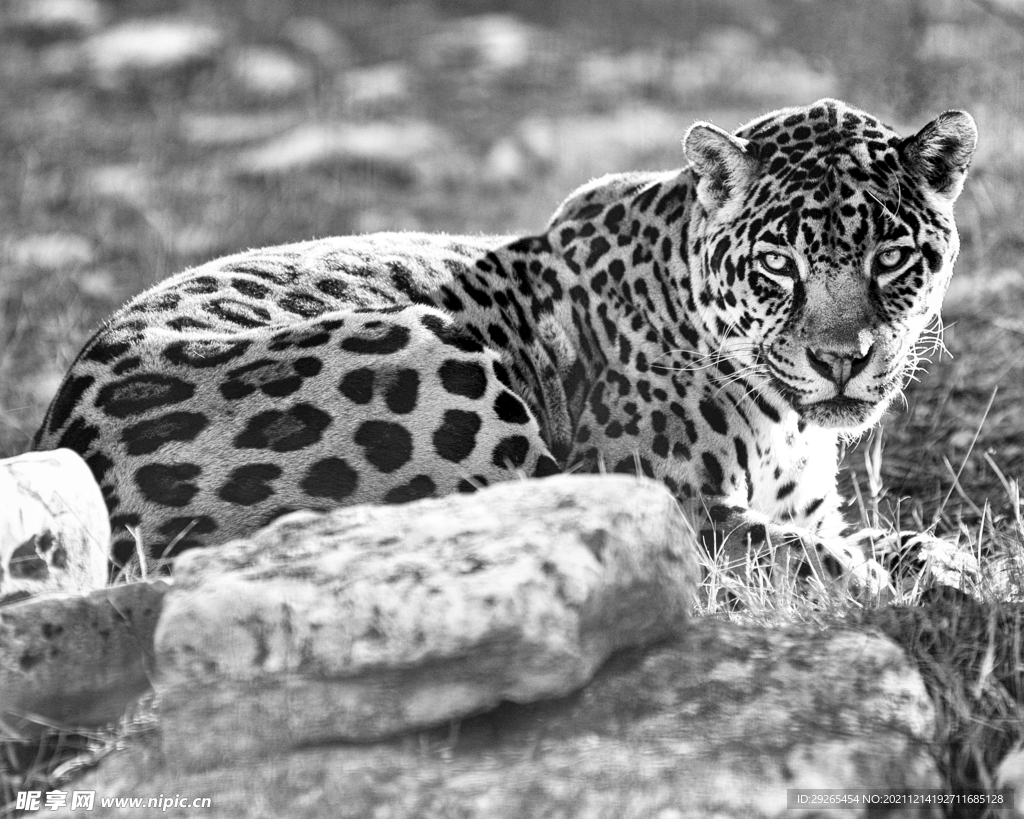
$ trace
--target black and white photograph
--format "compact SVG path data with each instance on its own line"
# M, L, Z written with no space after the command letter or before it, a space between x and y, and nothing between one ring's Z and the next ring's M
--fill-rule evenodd
M1024 0L0 0L0 818L52 816L361 819L1014 819L1024 810Z

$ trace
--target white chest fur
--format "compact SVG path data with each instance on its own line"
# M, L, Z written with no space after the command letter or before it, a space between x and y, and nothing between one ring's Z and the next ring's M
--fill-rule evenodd
M835 492L837 463L837 437L836 432L808 424L801 432L795 413L788 413L779 424L770 424L758 438L756 451L751 459L752 496L750 502L751 507L777 521L791 520L800 527L808 524L808 510L815 511L821 504L814 505L818 500L830 498Z

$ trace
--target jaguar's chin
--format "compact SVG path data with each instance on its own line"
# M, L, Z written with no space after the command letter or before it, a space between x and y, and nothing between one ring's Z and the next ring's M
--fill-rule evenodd
M846 395L834 395L830 398L816 401L808 401L795 390L777 379L773 379L772 386L785 402L807 423L816 425L820 427L857 435L865 431L881 418L889 404L889 400L877 401L870 401Z
M797 411L804 420L824 428L853 433L859 433L876 423L884 412L887 404L867 401L846 396L837 396L829 399L797 406Z

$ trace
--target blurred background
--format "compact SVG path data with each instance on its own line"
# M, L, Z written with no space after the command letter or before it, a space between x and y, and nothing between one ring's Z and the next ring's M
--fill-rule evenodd
M555 207L576 185L607 171L681 166L680 138L694 119L709 119L728 130L769 109L836 95L910 133L946 108L967 108L978 120L982 141L958 214L964 244L950 308L991 296L1004 307L997 343L986 335L991 307L966 313L945 341L959 356L920 402L910 393L908 470L922 470L921 451L945 445L954 466L966 451L993 384L1023 381L1017 349L1024 333L1021 253L1024 249L1024 1L1004 0L322 0L3 0L0 14L0 457L24 451L71 358L100 320L135 292L180 269L238 249L325 235L393 229L507 233L539 230ZM986 413L995 451L1008 474L1024 465L1020 403L1005 389ZM951 476L935 455L933 496L944 496ZM996 365L990 361L993 345L1017 344Z

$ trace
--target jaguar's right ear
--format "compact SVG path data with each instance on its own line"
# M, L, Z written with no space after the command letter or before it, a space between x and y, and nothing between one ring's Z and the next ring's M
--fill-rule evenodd
M956 200L962 190L965 178L978 141L978 132L974 119L965 111L951 110L943 113L913 136L903 140L900 149L901 154L934 191L951 202Z
M750 141L739 138L708 122L696 122L688 131L683 140L683 151L698 177L697 197L708 214L713 213L729 200L746 192L756 177L759 163Z

